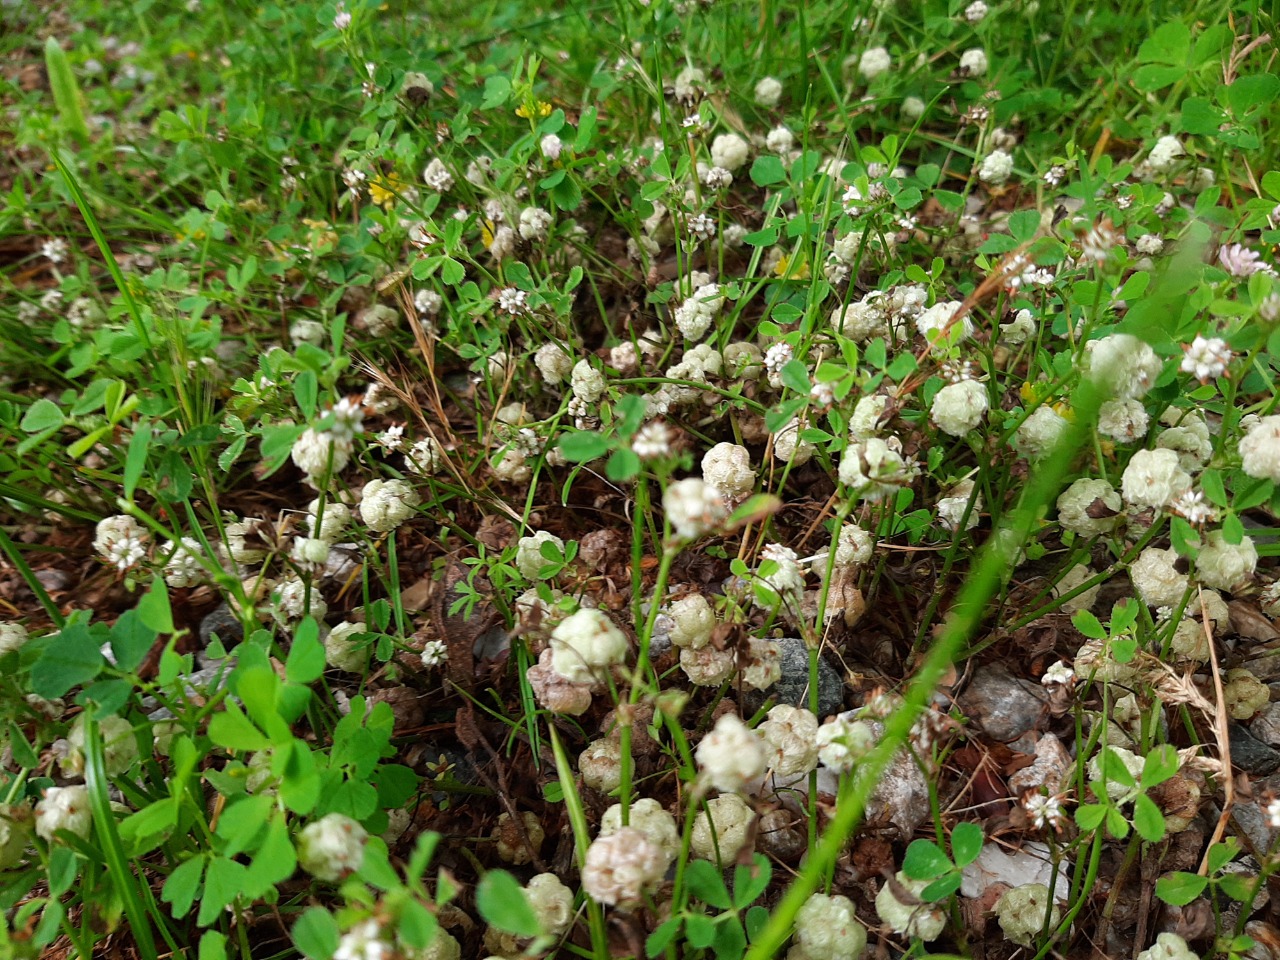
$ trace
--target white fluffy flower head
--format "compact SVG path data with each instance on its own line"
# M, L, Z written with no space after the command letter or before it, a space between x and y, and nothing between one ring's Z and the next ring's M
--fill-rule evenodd
M671 483L664 492L663 507L674 533L679 538L694 539L714 529L728 516L728 508L723 498L715 487L698 478L689 478Z
M601 610L585 608L565 618L551 634L552 666L557 673L573 683L590 683L600 678L612 666L624 662L628 648L627 638Z
M639 829L628 826L606 836L598 836L588 849L581 875L583 890L597 902L612 905L636 902L659 882L666 867L665 859L660 848Z
M331 813L304 828L298 835L298 861L304 870L321 880L333 882L360 868L363 858L367 833L359 823L343 814Z
M739 790L749 781L763 774L768 758L760 737L733 714L725 714L720 717L715 726L701 741L696 752L697 761L707 782L718 790L729 792Z

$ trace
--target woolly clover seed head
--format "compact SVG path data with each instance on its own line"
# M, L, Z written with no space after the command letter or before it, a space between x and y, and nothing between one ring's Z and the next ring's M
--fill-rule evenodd
M541 139L540 144L540 150L543 156L548 159L554 161L560 158L563 148L563 142L556 134L548 134Z
M427 437L414 443L405 454L405 466L407 471L426 477L439 473L444 465L443 451L440 445L434 438Z
M820 726L815 737L820 763L837 774L850 772L856 763L874 747L876 738L872 725L864 720L856 720L846 714L839 714Z
M1246 436L1239 441L1238 450L1242 458L1242 468L1247 475L1257 478L1264 478L1280 482L1280 416L1268 416L1260 419L1248 429Z
M548 384L554 385L564 382L571 374L574 368L574 360L559 343L549 342L539 347L535 354L534 361L544 381Z
M592 366L588 360L584 359L577 362L572 369L571 378L571 387L574 397L589 404L593 404L603 396L606 390L606 381L603 373Z
M542 553L542 546L550 542L563 557L565 545L563 540L547 531L537 531L532 536L522 537L518 543L515 564L521 573L527 580L534 581L542 579L541 571L552 563Z
M858 61L858 72L869 82L889 70L892 65L892 59L885 47L873 47L863 52Z
M359 507L361 516L367 526L374 532L383 533L393 530L413 515L420 500L419 495L404 481L374 479L365 485Z
M1093 577L1094 573L1088 565L1081 563L1073 566L1062 575L1053 588L1054 598L1063 596ZM1073 613L1079 610L1091 608L1101 588L1100 583L1062 604L1061 609L1067 613Z
M561 622L551 634L552 666L555 671L572 683L590 683L602 676L610 667L623 662L628 650L627 638L602 611L594 609L581 609Z
M887 334L889 329L888 319L883 310L876 300L870 296L859 302L836 308L830 316L830 322L833 329L849 339L861 343Z
M1050 930L1061 921L1061 912L1053 899L1047 886L1038 882L1016 887L1005 892L994 906L1001 929L1010 941L1024 947L1029 947L1044 928L1047 920Z
M1139 440L1146 435L1150 422L1150 417L1139 399L1109 399L1100 406L1099 413L1098 430L1102 434L1120 442L1131 443Z
M596 901L608 905L630 904L640 900L644 893L655 887L661 880L666 867L662 850L641 830L631 826L619 828L615 833L597 837L588 849L581 875L583 890Z
M664 492L663 503L665 513L676 537L684 539L695 539L714 529L728 517L728 508L721 494L712 486L698 478L689 478L671 483Z
M132 725L123 718L115 716L102 717L99 723L100 736L103 744L106 773L110 776L120 776L130 768L138 756L138 744ZM85 717L82 713L72 726L67 737L67 753L59 759L59 767L64 777L83 776L85 767L84 751L86 742Z
M1079 478L1075 481L1057 498L1058 522L1066 529L1085 537L1091 537L1112 531L1119 521L1122 504L1121 497L1106 479Z
M749 840L750 830L755 814L749 805L736 793L730 793L708 801L705 810L696 818L691 837L691 846L694 853L702 858L726 864L732 863Z
M325 501L318 526L316 522L317 513L320 513L320 499L315 499L310 502L307 508L307 515L303 521L304 526L312 537L333 544L339 540L351 520L351 511L345 504L331 499Z
M437 927L429 944L424 948L418 949L410 947L402 941L398 943L399 953L403 955L404 960L461 960L462 953L460 943L454 936L443 929Z
M710 643L698 648L685 648L681 650L679 659L681 668L693 685L714 687L720 685L733 677L737 669L737 655L732 649L721 650Z
M880 500L895 493L901 487L909 483L915 472L897 451L885 440L878 437L871 437L865 440L850 443L839 462L838 474L840 481L867 500Z
M779 704L771 709L766 720L757 728L757 733L765 740L769 769L776 775L784 777L806 774L817 767L818 759L817 734L819 727L817 717L807 709Z
M694 650L700 649L706 645L716 624L716 619L713 608L705 596L701 594L692 594L675 601L668 605L666 612L671 621L669 634L672 644L678 647Z
M998 149L993 151L984 158L978 169L978 178L985 183L996 185L1005 183L1013 171L1013 159L1011 155L1003 150Z
M968 505L976 486L972 480L966 480L956 485L943 497L938 500L936 507L939 523L946 529L954 532L958 529L963 518L968 510L968 519L964 526L966 530L976 527L980 521L983 502L980 492L974 501L972 510Z
M1153 386L1161 371L1163 363L1152 348L1143 341L1129 334L1113 334L1085 344L1087 369L1092 381L1112 397L1123 399L1133 399L1143 397Z
M1173 168L1180 158L1185 156L1186 152L1184 146L1176 136L1167 135L1158 139L1147 157L1146 164L1151 171L1157 173L1164 173Z
M664 859L663 873L679 854L681 845L680 833L673 816L656 800L642 797L631 804L629 818L629 826L642 832L660 851ZM619 803L608 807L601 820L600 836L610 836L622 829L622 808Z
M987 72L989 64L984 49L980 48L971 48L962 54L959 63L959 70L963 75L974 77L983 75Z
M1176 550L1172 548L1165 550L1148 546L1130 566L1129 573L1130 579L1142 600L1150 606L1176 608L1189 587L1189 577L1185 574L1179 573L1174 565L1178 558Z
M776 459L799 466L807 462L816 451L815 444L800 437L802 422L797 418L793 418L773 436L773 454Z
M1233 719L1243 721L1248 720L1266 708L1270 700L1270 688L1262 683L1246 668L1234 668L1227 671L1223 687L1223 696L1224 704Z
M288 332L291 341L295 347L303 343L318 347L323 343L326 333L326 329L324 325L316 321L307 319L300 319L293 322L289 327Z
M781 679L782 646L775 641L756 638L750 638L741 672L743 685L748 688L763 691L769 689Z
M779 594L795 593L804 589L804 574L795 551L780 544L768 544L761 550L760 557L762 564L768 562L774 564L774 569L761 577L764 584Z
M986 387L978 380L963 380L943 387L934 396L930 410L930 418L943 432L952 436L961 437L980 424L988 409L989 403Z
M555 874L544 873L536 875L529 880L524 889L525 895L537 918L541 929L550 936L558 937L567 931L573 919L573 892L561 882Z
M720 717L712 731L705 735L696 752L696 758L705 780L717 790L728 792L739 790L748 782L763 774L767 761L766 751L759 736L734 714L725 714Z
M361 674L367 668L369 657L369 644L358 637L366 631L365 624L343 621L331 629L324 642L326 662L335 669L350 673Z
M83 839L88 839L92 825L92 815L89 803L89 791L84 785L75 785L64 787L51 787L46 790L43 797L35 807L35 831L41 838L54 843L58 831L65 830Z
M867 941L867 929L857 920L852 901L841 895L820 894L814 894L800 907L795 920L795 947L788 955L788 960L856 960L865 952Z
M1239 544L1229 544L1221 530L1208 531L1205 543L1201 546L1196 559L1195 569L1197 578L1208 586L1219 590L1230 591L1239 587L1254 574L1258 557L1252 538L1244 536Z
M1151 450L1138 450L1131 458L1123 473L1121 491L1126 504L1142 507L1162 508L1191 488L1191 478L1181 466L1177 452L1164 448Z
M553 221L551 213L541 208L533 207L526 207L520 212L518 224L518 231L521 237L528 241L535 241L542 240L547 237Z
M621 782L621 747L619 741L611 737L595 740L587 746L579 756L578 762L580 775L586 785L604 794L609 794L618 788Z
M295 537L292 543L290 558L295 567L310 574L314 574L323 570L330 557L331 545L328 541L319 538Z
M1185 940L1180 936L1174 933L1159 933L1154 945L1138 954L1137 960L1199 960L1199 956L1191 950Z
M1112 779L1104 778L1102 764L1103 752L1099 751L1088 761L1087 772L1091 781L1102 785L1108 797L1117 804L1122 806L1133 801L1140 791L1140 786L1129 786ZM1108 765L1118 761L1136 781L1140 778L1144 764L1144 760L1131 751L1122 747L1109 746L1105 748L1115 757Z
M23 625L12 622L2 622L0 626L0 656L17 651L26 643L29 637L28 632Z
M322 881L334 882L359 869L363 860L367 832L359 823L343 814L331 813L305 827L298 835L298 860L303 869Z
M710 150L713 165L735 172L745 164L749 156L750 146L744 138L737 134L731 133L719 135L713 140Z
M999 324L1000 340L1007 345L1014 346L1020 345L1035 336L1037 329L1037 325L1034 315L1030 309L1020 309L1012 322Z
M856 524L846 523L841 528L836 545L835 567L837 571L868 561L874 553L874 539L872 534ZM825 552L814 557L811 567L812 572L819 576L825 576L827 556Z
M783 87L780 81L770 75L759 80L754 89L754 99L757 104L766 108L772 108L778 105L783 91Z
M312 586L309 591L309 608L308 604L308 585L296 577L290 577L282 582L273 593L273 614L278 621L284 623L297 620L309 614L318 620L323 618L327 612L327 604L322 597L318 588Z
M1018 427L1016 432L1017 448L1030 460L1034 461L1042 459L1054 448L1068 427L1068 421L1049 405L1042 405L1034 410Z
M945 350L947 345L972 336L974 327L971 319L967 314L959 320L957 324L952 324L952 319L962 306L962 301L944 301L924 310L915 318L915 325L918 332L935 351Z
M519 814L524 836L509 812L500 814L492 835L495 841L495 848L499 858L505 862L517 865L529 863L538 854L545 839L545 832L537 816L530 811L523 811Z
M895 933L906 937L932 941L941 934L946 925L947 917L943 909L937 905L922 902L920 896L932 881L911 879L900 870L895 876L896 884L885 883L878 892L875 901L876 911L882 922ZM901 890L907 902L899 899L898 890Z
M306 475L306 482L313 487L320 487L318 481L339 473L348 465L353 449L350 440L344 441L327 432L308 428L293 445L290 456L295 465Z

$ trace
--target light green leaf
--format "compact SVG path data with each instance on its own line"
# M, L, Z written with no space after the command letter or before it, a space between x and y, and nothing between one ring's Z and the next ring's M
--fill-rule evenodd
M479 913L486 922L500 930L522 937L534 937L541 931L538 920L519 882L509 873L503 870L489 870L476 887L476 903Z

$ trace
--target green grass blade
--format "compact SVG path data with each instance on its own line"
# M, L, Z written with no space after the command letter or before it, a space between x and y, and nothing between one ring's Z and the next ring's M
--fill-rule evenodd
M109 798L109 781L105 769L104 749L100 729L95 717L91 713L86 717L85 734L85 782L88 789L97 839L114 885L124 907L136 945L143 960L157 960L158 956L148 913L155 913L154 904L149 912L138 889L140 879L133 874L118 833ZM163 928L163 920L157 915L158 924Z

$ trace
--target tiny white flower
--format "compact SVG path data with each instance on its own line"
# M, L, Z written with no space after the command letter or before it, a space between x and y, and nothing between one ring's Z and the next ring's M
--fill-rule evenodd
M965 19L970 23L977 23L986 17L989 11L988 5L982 0L973 0L965 10L964 15Z
M442 665L448 658L448 650L444 642L440 640L431 640L426 642L421 654L421 661L424 667L430 669Z
M451 173L439 158L433 158L423 171L423 181L430 188L439 193L445 192L452 188L454 179Z
M1204 384L1224 375L1232 357L1232 351L1222 338L1207 338L1198 334L1190 345L1183 345L1184 355L1180 368L1182 372L1191 373Z
M60 238L50 238L43 243L41 249L41 255L56 264L64 262L67 256L69 248L67 242Z
M375 443L388 453L396 452L402 447L406 427L402 424L394 424L375 436Z
M1064 823L1065 813L1060 797L1040 794L1033 794L1026 797L1024 801L1024 807L1036 828L1042 830L1048 828L1057 829Z

